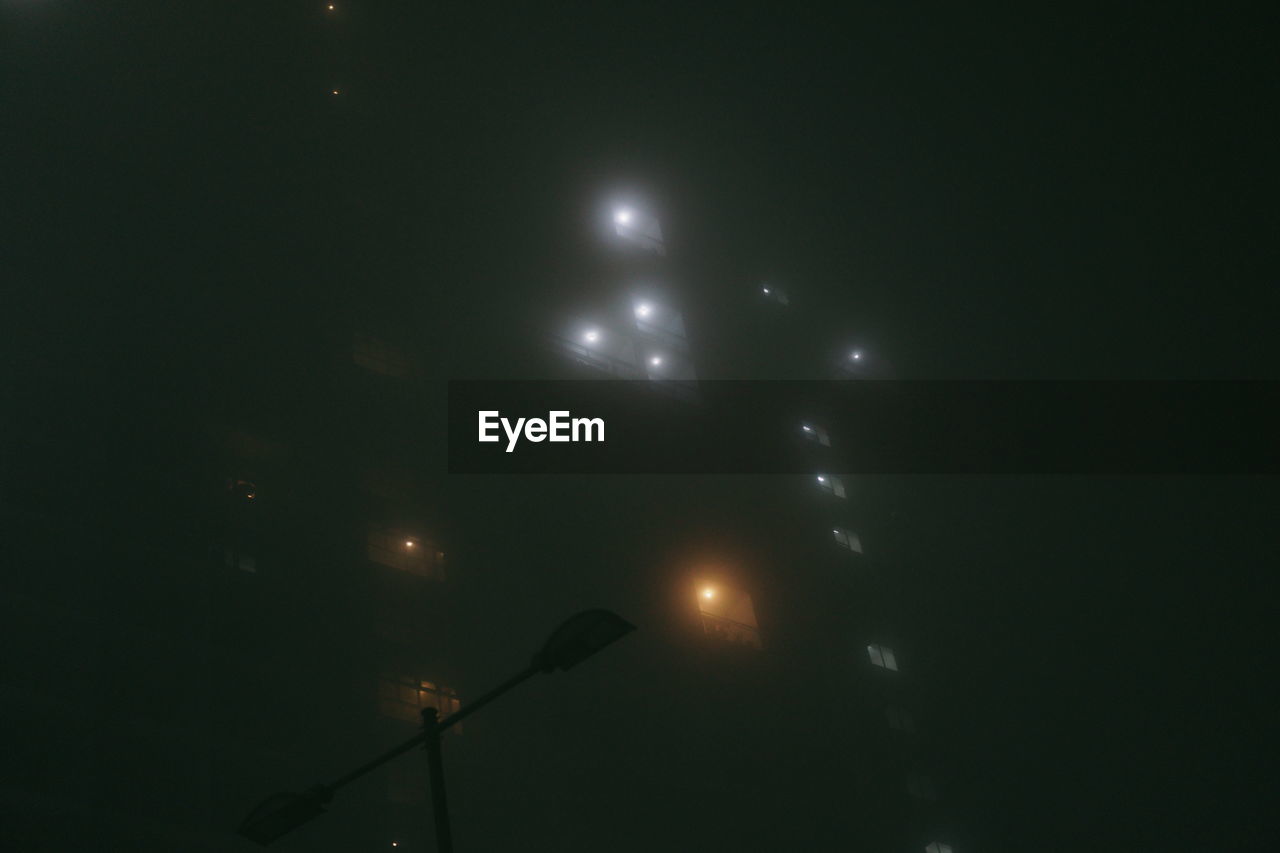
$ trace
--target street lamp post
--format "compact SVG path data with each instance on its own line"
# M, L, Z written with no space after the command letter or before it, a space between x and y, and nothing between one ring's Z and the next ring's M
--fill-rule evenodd
M442 853L453 853L445 789L440 735L448 728L535 674L567 670L634 630L635 626L610 611L596 609L582 612L565 621L552 634L526 668L463 708L440 720L435 707L422 710L422 732L330 783L315 786L302 793L280 793L267 798L246 817L238 829L240 835L265 846L302 824L324 813L336 790L421 744L427 753L438 850Z

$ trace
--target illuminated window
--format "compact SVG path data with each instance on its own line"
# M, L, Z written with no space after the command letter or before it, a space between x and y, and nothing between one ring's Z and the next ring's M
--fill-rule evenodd
M885 711L889 726L893 729L909 733L915 733L915 727L913 718L909 712L897 706L890 705L886 707Z
M915 798L931 802L937 799L936 789L931 778L925 774L907 774L906 785L908 793Z
M460 704L455 690L433 682L412 677L383 674L378 683L378 712L384 716L408 722L417 723L421 721L421 710L428 707L434 707L441 718L460 710ZM460 731L461 724L451 726L451 730Z
M354 337L352 355L354 363L373 372L400 378L411 376L415 373L415 365L411 357L403 350L373 336L357 333Z
M577 318L566 324L559 334L549 336L554 347L563 351L572 359L580 364L613 376L617 378L632 379L644 378L646 374L642 359L631 336L600 325L597 320L589 318Z
M801 425L801 433L807 439L823 446L831 447L829 436L825 429L818 425L809 423L806 423Z
M951 845L944 843L935 841L927 845L925 849L927 853L953 853L953 849Z
M657 219L632 207L620 207L614 211L613 220L616 234L624 240L643 249L654 252L661 256L666 254L662 232Z
M789 305L789 299L785 290L773 283L762 283L759 288L759 291L764 298L784 306Z
M436 580L445 580L444 571L445 554L434 542L405 529L391 529L372 526L368 530L367 555L370 560L402 571Z
M867 646L868 655L872 665L892 671L898 671L895 654L891 648L877 644L871 644Z
M833 528L832 531L835 541L842 547L859 554L863 553L860 539L856 533L850 530L845 529Z
M703 628L707 635L734 643L761 648L758 626L750 596L744 592L717 584L707 584L698 590L697 597Z
M840 498L845 498L846 492L842 481L839 477L829 474L819 474L815 476L815 481L820 488L829 493Z

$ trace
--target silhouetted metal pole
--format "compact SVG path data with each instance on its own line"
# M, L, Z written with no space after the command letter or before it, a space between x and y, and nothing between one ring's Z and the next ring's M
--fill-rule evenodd
M240 823L239 835L266 846L301 825L323 814L335 791L421 743L427 751L438 849L439 853L453 853L442 765L441 734L447 729L535 674L567 670L634 630L635 626L610 611L595 609L581 612L562 623L551 635L528 667L468 705L440 720L436 708L422 709L422 732L327 785L316 785L300 794L284 792L267 797Z
M449 853L453 851L443 771L441 740L441 728L438 722L438 710L428 706L421 711L424 741L424 747L427 752L432 802L438 853Z

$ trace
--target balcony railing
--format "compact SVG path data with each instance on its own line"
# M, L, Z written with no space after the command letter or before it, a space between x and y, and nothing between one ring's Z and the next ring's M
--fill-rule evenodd
M554 349L566 353L575 361L586 366L605 372L622 379L641 379L646 378L640 367L633 362L610 356L571 340L558 336L549 336L549 343Z
M734 620L702 612L701 614L704 630L708 636L720 638L732 643L744 645L759 649L762 646L757 628Z

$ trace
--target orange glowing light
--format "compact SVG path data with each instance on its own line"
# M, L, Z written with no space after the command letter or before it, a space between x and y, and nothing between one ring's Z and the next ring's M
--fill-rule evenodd
M704 589L702 593L703 597L709 599L714 597L715 593L713 589L709 588Z
M407 548L411 548L415 546L415 542L412 540L406 540L405 543L405 547Z

